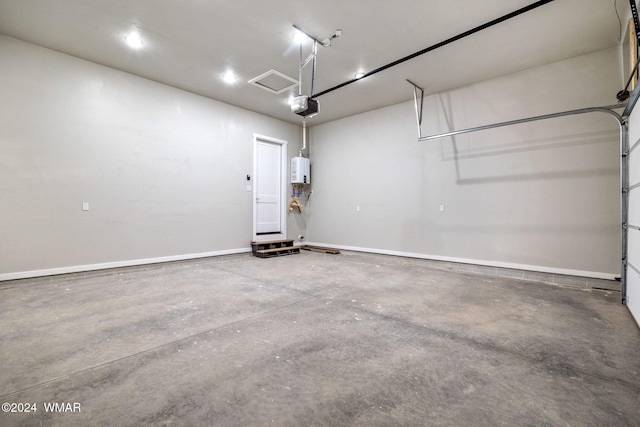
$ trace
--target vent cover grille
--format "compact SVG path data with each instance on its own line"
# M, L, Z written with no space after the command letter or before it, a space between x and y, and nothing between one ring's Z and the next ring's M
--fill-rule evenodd
M266 90L275 94L279 94L294 86L298 85L298 80L292 78L278 71L272 69L248 81L248 83Z

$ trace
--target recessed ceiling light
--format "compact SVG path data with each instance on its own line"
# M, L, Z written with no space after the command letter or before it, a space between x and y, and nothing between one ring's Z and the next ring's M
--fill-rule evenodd
M142 39L137 34L131 33L133 34L126 35L124 38L126 43L132 48L137 49L142 47L144 43Z
M232 84L236 82L238 78L237 77L231 70L228 70L223 76L223 80L228 84Z
M307 37L308 39L307 35L302 32L298 30L295 30L295 31L292 37L293 37L294 42L298 44L301 44L306 41Z

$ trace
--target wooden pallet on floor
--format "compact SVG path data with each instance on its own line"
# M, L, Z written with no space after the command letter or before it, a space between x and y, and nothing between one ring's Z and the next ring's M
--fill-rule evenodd
M300 253L300 248L293 245L294 240L273 240L275 241L252 242L252 252L254 256L262 258L268 258L287 255L298 254Z
M302 249L310 251L327 253L332 254L340 254L340 251L336 249L329 248L316 246L304 245L300 247Z

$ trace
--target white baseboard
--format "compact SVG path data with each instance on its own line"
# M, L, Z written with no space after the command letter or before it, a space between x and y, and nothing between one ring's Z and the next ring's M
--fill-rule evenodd
M4 273L0 274L0 281L14 280L72 273L109 269L114 268L135 266L175 261L178 261L227 255L251 252L251 248L236 249L190 254L141 259L94 264L64 267L9 273Z
M405 257L438 261L477 265L482 266L520 270L554 274L608 280L614 280L619 276L615 274L566 269L529 265L441 256L380 249L328 244L316 242L304 242L303 244L352 251ZM18 272L8 273L0 273L0 282L4 281L64 274L143 265L210 257L251 252L251 248L234 249L202 253L189 254L103 263Z
M608 273L585 271L579 270L563 269L550 267L521 264L470 259L404 252L380 249L358 247L311 242L306 242L305 244L352 251L405 257L455 263L470 264L482 266L520 270L571 276L575 276L598 279L611 280L615 280L619 275Z

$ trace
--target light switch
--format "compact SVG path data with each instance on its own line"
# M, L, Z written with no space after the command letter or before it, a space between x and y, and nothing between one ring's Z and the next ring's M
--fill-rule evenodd
M445 205L440 205L439 207L439 211L441 212L445 212Z
M82 210L85 211L89 211L89 203L87 202L83 202L82 205Z
M253 191L252 190L252 186L251 185L247 185L246 187L246 191L249 192Z

